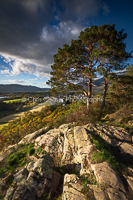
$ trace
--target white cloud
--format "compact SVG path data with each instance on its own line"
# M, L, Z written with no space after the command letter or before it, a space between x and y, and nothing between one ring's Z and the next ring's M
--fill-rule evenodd
M49 27L44 27L42 31L41 38L41 40L46 40L44 41L48 43L54 41L55 37L55 34L53 32L49 32L51 31L47 28Z
M22 61L16 60L12 63L10 63L10 65L12 68L11 75L19 75L21 73L28 73L33 74L35 71L36 66L31 63L29 63L25 61Z
M40 83L40 86L47 87L45 88L50 88L50 86L46 84L46 82L42 83Z
M2 60L6 63L8 63L12 61L13 59L13 58L5 54L1 54L3 55L0 57L4 57L6 59Z
M4 69L6 70L0 70L0 74L5 75L10 75L10 73L9 69Z
M59 42L59 40L60 40L65 43L67 39L70 43L71 39L77 39L80 32L80 31L84 30L85 27L84 27L79 24L75 23L71 21L64 21L62 22L61 22L57 25L55 25L52 27L45 26L42 31L41 38L40 36L41 41L48 42L46 43L53 42Z
M113 71L110 73L121 73L126 72L126 69L122 70Z
M36 78L32 79L28 79L34 81L42 80L42 78Z
M93 80L97 80L102 78L104 76L98 76L97 78L93 78Z
M30 60L18 59L14 58L14 57L3 54L1 55L4 59L3 61L7 63L8 63L11 68L11 70L7 69L9 68L5 68L5 69L0 71L1 74L7 74L13 76L18 75L22 73L25 73L35 75L37 77L39 77L35 79L38 80L39 80L41 76L41 78L47 77L45 78L49 78L51 77L50 72L50 68L51 64L46 66L47 67L36 65L35 64L30 62Z

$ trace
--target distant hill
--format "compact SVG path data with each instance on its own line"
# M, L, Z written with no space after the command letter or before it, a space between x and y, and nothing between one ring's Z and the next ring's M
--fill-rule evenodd
M48 89L50 88L41 88L34 86L26 86L18 84L0 84L0 92L37 92L41 91L42 92L50 90Z
M104 78L103 77L97 80L93 80L93 84L97 86L98 87L104 85Z
M93 82L93 86L92 87L94 92L102 92L104 87L104 78L103 77L97 80L93 80L92 84ZM87 83L84 83L82 82L78 85L82 85L85 90L87 91L88 86ZM111 85L111 81L110 80L109 85Z

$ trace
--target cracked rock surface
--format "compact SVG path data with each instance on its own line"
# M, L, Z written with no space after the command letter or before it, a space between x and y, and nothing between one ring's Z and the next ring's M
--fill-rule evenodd
M44 128L39 130L26 136L17 144L10 146L0 153L0 163L2 163L7 154L12 156L12 148L19 150L21 144L27 144L34 143L35 152L37 153L37 149L39 148L45 151L45 155L37 154L38 157L33 156L29 156L31 160L26 166L13 172L13 181L6 187L9 178L8 177L2 177L0 181L0 192L6 189L6 191L3 200L40 200L47 199L46 194L50 195L49 199L57 199L60 193L62 200L85 200L89 199L94 200L133 200L133 148L132 137L125 129L112 126L93 124L92 123L82 126L77 126L73 124L64 124L57 128L46 131L48 129ZM127 174L122 174L118 175L114 170L112 166L104 160L101 160L97 162L92 162L92 156L94 152L100 153L95 144L93 144L92 136L102 137L103 141L111 147L114 153L114 156L116 156L130 165L130 168L127 167Z

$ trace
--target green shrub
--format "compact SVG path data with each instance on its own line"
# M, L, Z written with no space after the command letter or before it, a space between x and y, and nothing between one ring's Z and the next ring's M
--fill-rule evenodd
M27 151L29 155L30 156L34 154L35 153L34 144L35 143L31 143L28 147L28 151Z
M36 150L37 153L40 154L42 153L42 148L40 147L39 146Z
M24 152L22 152L18 151L20 152L15 152L12 154L10 156L8 160L8 166L11 167L12 167L19 163L20 160L26 156L26 153Z
M97 149L101 151L102 152L94 152L92 155L93 159L92 157L92 161L96 161L96 163L99 158L101 161L104 160L112 165L112 166L117 173L120 174L122 170L125 171L125 165L121 163L117 162L117 160L116 160L114 155L113 157L110 146L106 143L105 142L100 136L95 135L91 135L93 143L95 144Z

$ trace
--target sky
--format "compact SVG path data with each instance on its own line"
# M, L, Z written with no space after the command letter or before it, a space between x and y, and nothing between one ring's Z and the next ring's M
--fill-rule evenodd
M124 33L127 33L127 37L124 42L126 43L126 51L130 53L133 49L133 1L129 0L77 0L6 0L0 0L0 84L12 84L31 85L43 88L47 88L49 87L46 83L50 78L51 65L54 63L53 55L57 53L58 49L63 47L63 44L70 44L71 39L78 39L80 32L84 30L84 29L93 25L114 24L117 31L124 29ZM129 59L129 64L133 64L133 59Z

